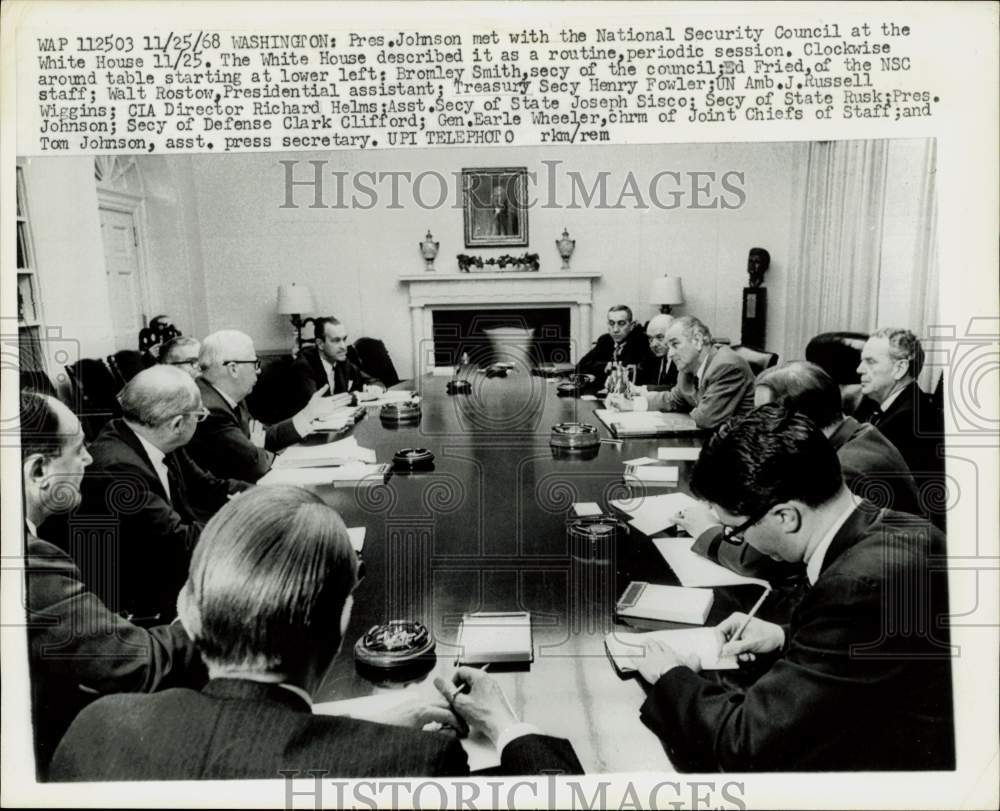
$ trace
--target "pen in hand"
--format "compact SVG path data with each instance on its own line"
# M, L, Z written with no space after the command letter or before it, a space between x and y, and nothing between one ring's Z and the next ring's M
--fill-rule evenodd
M746 617L737 630L726 642L726 644L732 643L740 640L762 605L771 590L770 588L765 588L761 595L752 607Z
M470 682L464 682L459 685L452 691L448 697L450 703L454 702L458 695L469 691L471 688ZM489 663L483 665L480 669L481 673L488 671Z

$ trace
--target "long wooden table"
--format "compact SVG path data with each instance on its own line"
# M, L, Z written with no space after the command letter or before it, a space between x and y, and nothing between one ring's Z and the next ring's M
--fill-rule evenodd
M356 592L353 615L341 654L316 700L352 698L372 693L377 686L356 672L353 643L372 625L393 619L418 619L436 636L438 660L454 660L459 622L464 612L526 610L532 613L535 659L527 672L496 672L517 713L546 732L571 739L587 772L673 770L659 741L638 719L645 692L641 679L620 679L606 656L602 638L613 626L613 603L632 579L674 584L678 582L646 536L631 529L611 564L591 563L571 555L565 526L575 502L597 502L606 509L609 500L633 494L622 482L623 460L655 455L658 445L698 443L693 439L627 440L621 446L602 444L596 459L553 458L548 432L556 422L579 421L594 424L605 438L608 433L592 413L598 402L558 397L553 381L521 373L502 378L475 377L472 395L447 396L445 378L429 376L401 386L415 387L422 398L422 419L416 426L386 427L374 409L352 430L360 445L376 449L378 462L391 461L394 451L411 446L428 448L436 455L434 471L392 476L387 485L364 488L322 488L320 492L350 526L368 527L363 554L367 576ZM714 623L757 594L738 588L718 591L709 623ZM692 463L680 462L680 483L684 488ZM670 491L653 487L651 495Z

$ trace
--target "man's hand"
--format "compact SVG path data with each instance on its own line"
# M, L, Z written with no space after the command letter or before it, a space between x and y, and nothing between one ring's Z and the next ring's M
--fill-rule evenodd
M505 729L519 722L499 684L489 675L476 668L466 667L458 667L454 673L450 682L439 676L434 679L435 686L450 703L455 712L474 730L483 732L495 746ZM456 688L464 685L465 689L455 695Z
M266 434L264 426L257 419L250 419L249 423L250 431L250 440L253 445L259 448L263 448L265 446Z
M721 525L721 521L711 508L706 502L699 501L694 504L684 508L673 515L671 519L693 538L698 538L703 532L712 527Z
M343 393L338 395L326 396L330 385L324 385L313 394L306 405L292 417L294 427L302 439L322 427L313 425L314 421L332 414L336 409L350 405L352 398L351 393Z
M634 403L632 399L622 394L609 394L605 402L607 407L612 410L625 411L630 411L634 410Z
M453 712L446 699L438 693L433 691L411 688L402 692L412 694L391 708L371 719L382 723L415 729L423 729L429 726L436 731L446 727L462 737L467 734L468 728L464 721Z
M660 641L652 639L645 642L644 647L644 653L633 656L632 660L640 674L649 684L655 684L663 674L677 666L685 666L697 673L701 671L701 663L699 658L693 654L682 657L674 650Z
M785 633L781 626L755 617L751 619L740 639L734 639L747 617L747 613L735 612L716 627L723 643L720 653L722 657L735 655L741 661L747 662L755 659L757 654L762 654L781 649L785 641Z

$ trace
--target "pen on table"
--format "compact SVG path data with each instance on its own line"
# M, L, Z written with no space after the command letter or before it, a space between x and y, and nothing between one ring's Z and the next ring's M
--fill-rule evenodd
M453 702L457 696L464 692L468 692L470 688L470 682L464 682L457 686L450 694L448 698L449 702ZM481 672L486 672L489 667L489 663L483 665L480 669Z
M760 608L771 590L770 588L766 588L751 609L746 618L740 626L735 635L728 641L733 642L741 639L749 624Z
M610 444L619 446L623 445L623 440L618 439L602 438L599 443L606 444Z

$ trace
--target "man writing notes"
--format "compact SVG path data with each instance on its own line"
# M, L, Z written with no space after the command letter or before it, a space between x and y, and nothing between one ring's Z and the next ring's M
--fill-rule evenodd
M359 562L340 516L316 495L296 487L272 487L252 490L233 499L206 525L179 601L180 617L208 665L210 681L202 691L176 689L159 695L109 697L94 703L78 717L57 750L52 775L59 780L128 780L278 778L322 769L326 777L397 776L444 776L468 774L467 755L453 734L421 730L427 722L458 729L459 717L488 736L501 753L501 770L507 774L578 773L582 771L570 742L544 735L515 717L493 677L474 668L458 668L451 685L438 680L436 689L414 689L415 702L380 723L348 717L313 715L311 705L338 653L350 619Z
M109 580L108 571L97 571L88 579L109 606L145 620L170 621L175 615L177 593L186 576L187 566L204 521L228 500L229 495L251 486L242 480L216 478L197 465L185 450L200 420L207 416L198 386L188 374L174 367L159 365L141 371L124 387L118 397L124 417L113 419L101 430L90 449L94 462L82 484L82 504L69 518L69 529L77 525L94 535L99 527L106 539L114 577Z
M264 429L251 419L244 400L254 387L260 372L260 365L251 337L237 330L222 330L207 336L203 343L200 359L202 374L197 382L208 416L199 424L188 448L189 453L199 466L219 477L255 482L270 469L276 452L301 440L312 432L312 421L349 401L349 394L335 398L323 398L329 386L321 386L295 416Z
M383 391L385 386L348 359L347 330L340 321L333 317L320 317L314 321L315 347L306 347L291 365L289 378L290 392L290 406L295 410L304 407L315 392L328 385L330 395L367 390Z
M206 673L190 639L179 625L140 629L109 610L84 582L77 566L61 548L38 537L38 527L52 515L73 509L80 501L79 485L91 460L78 419L67 407L54 398L22 391L20 412L25 531L25 575L36 770L43 779L56 745L77 712L98 694L131 691L150 691L186 683L196 686L204 682Z
M699 427L714 430L731 417L743 416L753 408L753 374L748 364L728 346L713 346L710 330L699 320L691 316L682 316L673 321L666 333L668 356L678 367L678 384L667 392L651 392L632 397L619 394L608 396L608 406L620 410L654 410L688 412Z
M614 305L607 313L608 332L600 336L593 346L577 363L577 372L593 374L598 381L602 381L614 364L619 363L626 366L653 362L645 333L641 326L634 322L632 310L627 305Z
M718 626L723 655L762 659L763 673L747 689L729 689L700 675L696 656L683 660L666 645L649 643L635 663L652 688L640 712L645 723L661 737L674 764L690 771L945 770L955 767L945 536L924 519L856 502L844 483L839 462L830 443L808 418L774 403L762 407L706 444L692 473L691 490L712 504L733 539L739 537L767 556L804 565L809 585L785 627L755 618L736 612Z

